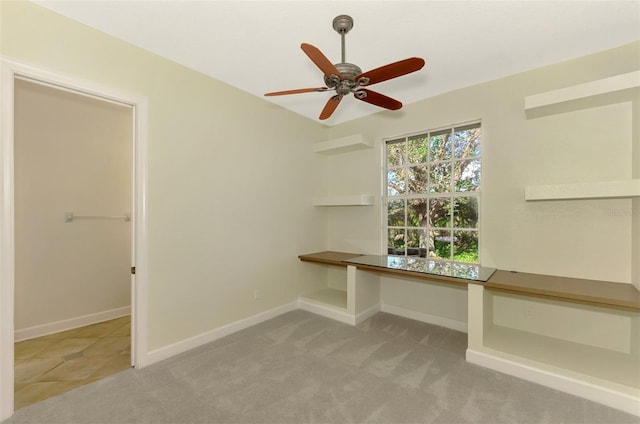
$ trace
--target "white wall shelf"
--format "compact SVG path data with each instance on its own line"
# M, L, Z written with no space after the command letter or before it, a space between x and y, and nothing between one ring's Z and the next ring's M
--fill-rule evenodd
M525 97L525 112L528 119L576 110L601 106L631 100L640 86L640 70L611 77L541 93Z
M317 143L313 145L313 152L318 153L329 155L337 154L360 150L371 148L373 147L373 142L363 137L362 133L349 136L330 140L323 142Z
M375 199L373 195L361 194L356 195L334 196L318 197L313 199L313 204L316 206L323 206L327 207L336 206L367 206L375 204Z
M640 179L634 179L632 180L606 181L602 182L574 183L543 185L533 185L525 187L525 200L530 201L553 200L584 199L621 198L630 198L640 196Z

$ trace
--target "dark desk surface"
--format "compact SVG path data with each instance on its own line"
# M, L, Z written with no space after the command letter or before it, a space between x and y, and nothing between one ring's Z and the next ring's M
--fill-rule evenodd
M344 261L355 257L362 256L362 254L348 253L344 252L326 251L314 253L309 254L299 255L299 259L302 261L308 262L325 264L338 266L342 267L346 267L348 265Z
M355 266L359 269L374 271L379 273L388 274L420 280L450 284L463 285L476 281L481 282L470 277L479 275L478 268L483 268L481 277L486 279L496 269L470 264L466 266L459 266L455 268L455 276L453 270L441 265L436 264L437 261L414 258L403 258L383 255L379 256L330 251L325 251L298 256L301 261L345 267L349 265Z
M432 276L449 277L464 280L486 282L489 278L497 269L485 267L474 264L453 263L422 258L404 257L381 255L364 255L344 260L348 264L372 266L373 267L405 271Z
M487 289L560 300L635 311L640 311L640 291L631 284L574 278L498 270L484 285Z

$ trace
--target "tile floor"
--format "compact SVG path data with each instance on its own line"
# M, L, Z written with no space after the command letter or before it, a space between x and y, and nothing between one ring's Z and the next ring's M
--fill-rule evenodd
M126 369L130 366L130 317L128 316L20 342L15 344L15 379L14 386L16 410L29 405Z

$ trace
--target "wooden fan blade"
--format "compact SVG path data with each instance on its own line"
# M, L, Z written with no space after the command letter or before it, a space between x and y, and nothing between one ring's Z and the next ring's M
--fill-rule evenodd
M330 117L336 109L341 101L343 96L341 95L333 95L328 101L322 111L319 117L320 120L324 120Z
M306 43L302 43L301 48L307 55L311 60L326 76L335 75L342 80L343 78L339 71L319 49L312 45Z
M306 88L290 90L274 92L272 92L264 94L264 96L277 96L282 95L295 94L311 92L321 92L326 91L329 89L326 87L319 87L317 88Z
M425 61L420 58L412 57L377 68L366 72L355 77L355 81L358 81L364 78L368 79L368 82L364 81L360 81L361 86L374 84L414 72L420 70L425 65Z
M369 90L361 88L357 90L354 94L356 98L362 101L391 110L397 110L402 108L402 103L394 99L379 93Z

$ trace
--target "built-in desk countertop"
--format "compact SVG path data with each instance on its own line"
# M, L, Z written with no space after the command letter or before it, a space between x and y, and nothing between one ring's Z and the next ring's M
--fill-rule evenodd
M640 311L640 291L634 286L630 284L555 276L508 271L474 265L447 266L438 268L437 261L422 259L410 259L381 255L367 255L345 252L325 251L298 256L301 261L345 267L349 265L383 274L397 275L415 279L461 285L478 284L490 290L523 295L625 310Z
M442 282L452 284L465 285L472 281L486 281L497 269L480 266L476 264L454 264L421 258L407 258L383 255L366 255L342 252L325 251L299 256L300 261L312 262L344 267L351 265L361 269L419 279Z
M484 285L485 288L491 290L558 300L633 311L640 311L640 291L631 284L546 275L497 270Z
M363 254L349 253L344 252L328 251L299 255L300 261L316 263L331 265L342 267L346 267L348 264L343 261L359 256L363 256Z

